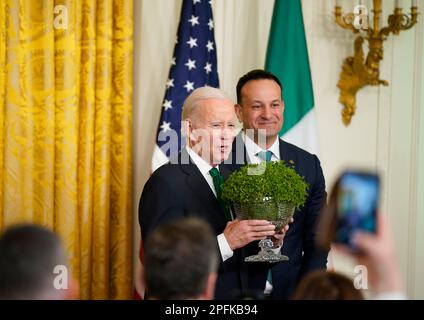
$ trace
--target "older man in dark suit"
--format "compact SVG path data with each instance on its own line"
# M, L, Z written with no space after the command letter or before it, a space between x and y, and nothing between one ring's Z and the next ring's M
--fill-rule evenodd
M316 227L322 207L326 201L325 183L319 159L315 156L295 146L280 139L279 134L283 124L284 103L282 97L282 87L278 78L272 74L263 70L253 70L239 79L237 86L237 100L236 111L238 118L243 124L243 130L234 140L228 168L231 170L235 170L245 163L259 163L263 161L277 161L284 160L288 165L292 165L299 174L304 177L309 186L309 194L305 205L294 213L294 220L285 236L281 252L291 260L278 263L264 273L264 266L246 265L246 272L250 281L254 279L255 283L250 285L264 290L274 299L286 299L290 297L301 277L313 270L326 268L328 252L322 252L315 246ZM247 247L253 250L254 242Z
M207 221L211 226L216 236L221 258L216 286L215 297L219 299L231 298L242 295L250 289L247 275L242 267L245 263L242 248L250 243L264 238L268 236L275 236L274 226L265 220L234 220L226 205L220 200L221 190L221 185L230 172L225 166L220 165L229 155L234 136L236 118L233 103L225 93L218 89L207 87L194 90L184 103L182 116L184 131L187 138L187 146L179 153L177 157L155 171L145 185L140 199L139 216L143 242L148 238L150 234L158 225L178 217L197 216ZM281 240L284 235L277 235L276 239Z

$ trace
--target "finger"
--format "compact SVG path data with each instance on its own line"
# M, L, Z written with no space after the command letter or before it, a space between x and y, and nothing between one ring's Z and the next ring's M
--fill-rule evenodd
M268 238L265 236L259 236L257 237L251 237L249 242L257 241L260 240L264 240Z
M267 220L244 220L247 224L251 226L264 225L273 225Z
M280 236L284 237L286 233L284 231L280 231L275 233L276 235L280 235Z
M278 233L284 234L288 231L289 227L287 224L286 226L281 229Z
M386 237L390 231L389 230L387 220L386 218L380 210L379 210L377 214L376 220L377 228L377 235L381 237Z
M343 254L352 256L352 252L350 248L345 245L339 244L334 243L333 245L332 243L332 249L333 249L338 252L341 252Z
M275 231L275 226L271 224L261 225L255 225L243 224L239 224L241 225L237 226L241 232L247 232L254 231L252 232L265 231Z
M249 230L254 232L269 231L274 231L275 233L275 226L273 225L266 225L262 226L262 225L260 226L249 226Z
M275 234L271 237L274 239L280 239L278 240L284 239L284 235L280 234L276 234L278 233Z
M246 234L247 238L251 239L254 238L258 238L271 237L275 235L275 232L265 231L267 232L263 231L265 232L250 232Z
M257 236L268 236L270 237L275 235L275 231L264 231L260 232L254 232L254 235Z
M227 225L228 226L238 222L238 220L235 220L227 222L226 226Z
M358 231L353 234L352 239L352 243L363 252L371 252L375 249L376 237L375 235L364 232L363 232Z

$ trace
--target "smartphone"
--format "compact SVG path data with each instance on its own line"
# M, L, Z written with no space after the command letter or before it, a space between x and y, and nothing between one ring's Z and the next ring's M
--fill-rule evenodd
M353 250L356 250L351 241L353 233L358 230L374 233L376 232L376 221L377 209L379 205L380 189L380 181L379 176L375 173L370 172L346 171L341 176L338 182L335 207L336 211L336 225L335 242L345 244Z

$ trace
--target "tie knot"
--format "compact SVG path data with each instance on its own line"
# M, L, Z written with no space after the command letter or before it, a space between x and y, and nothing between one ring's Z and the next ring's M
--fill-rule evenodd
M270 162L272 157L272 152L268 150L264 151L261 151L257 153L258 157L267 162Z
M212 178L217 177L221 175L217 168L215 167L213 167L209 172L212 177Z

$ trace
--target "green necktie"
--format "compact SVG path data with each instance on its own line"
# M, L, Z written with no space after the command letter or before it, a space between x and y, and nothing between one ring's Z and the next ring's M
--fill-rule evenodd
M271 161L272 155L273 154L271 151L267 150L265 151L261 151L257 153L258 157L267 162L267 163ZM271 269L269 269L267 277L267 281L272 285L272 273Z
M233 220L232 217L231 213L227 204L223 201L221 197L222 191L222 186L224 182L224 178L217 168L213 167L209 172L213 179L213 182L217 197L218 201L220 204L225 213L227 221L229 221Z

